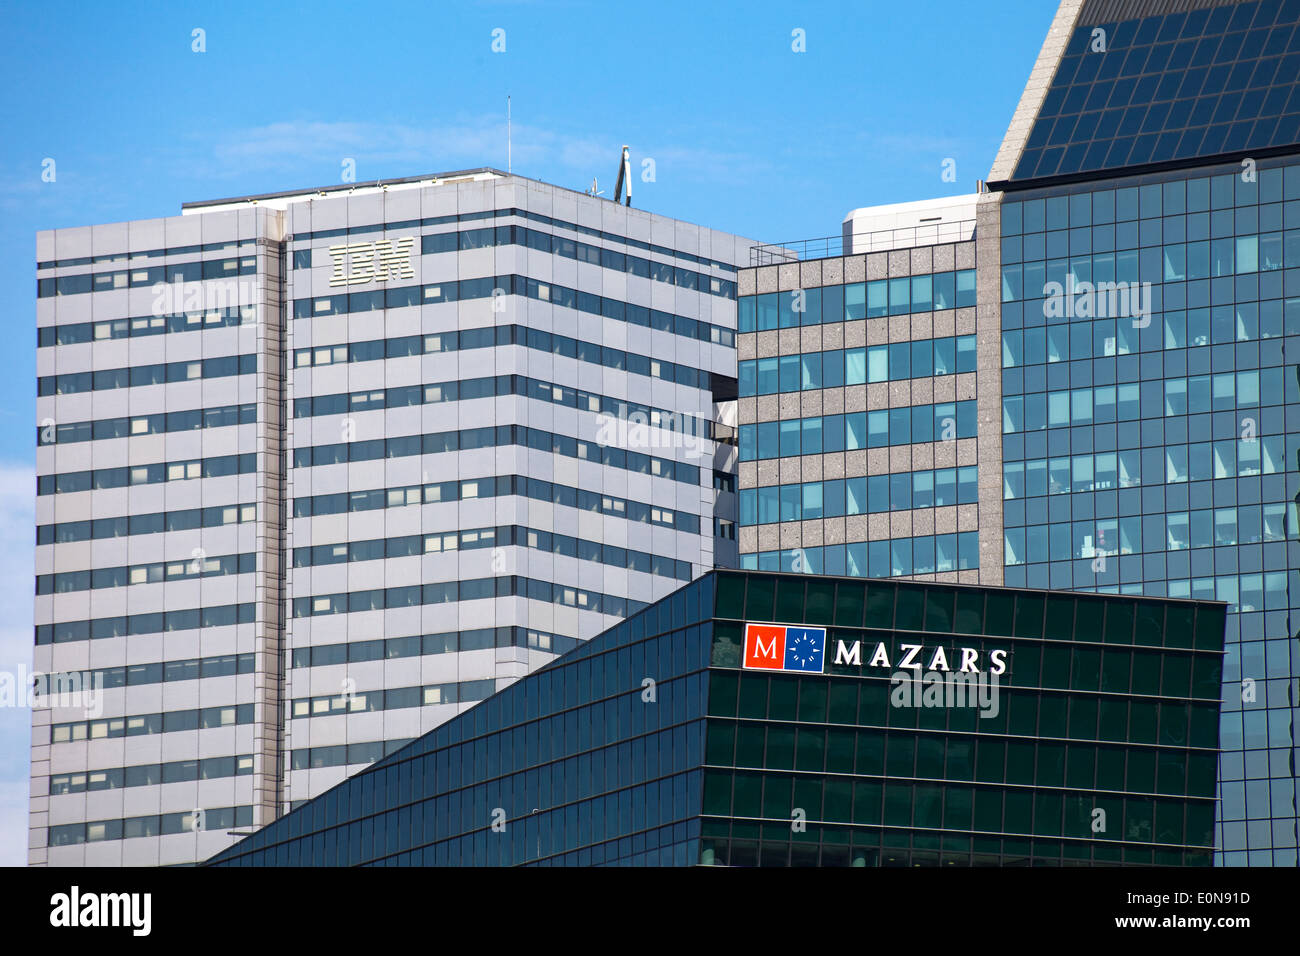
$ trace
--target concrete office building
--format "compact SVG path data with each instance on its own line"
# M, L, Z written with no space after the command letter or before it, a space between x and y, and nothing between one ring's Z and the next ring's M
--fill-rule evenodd
M1215 603L719 570L691 583L380 761L211 860L229 866L444 865L1006 866L1207 865L1211 862L1224 605ZM907 670L909 654L925 672Z
M920 220L934 205L918 204L911 248L896 206L849 216L844 231L884 225L888 233L761 249L739 276L741 567L901 575L1007 585L1224 600L1228 607L1216 845L1219 864L1297 865L1296 740L1300 564L1296 506L1300 476L1300 3L1208 0L1066 0L1061 4L983 191L975 197L972 241L954 243ZM954 442L935 441L943 415L928 408L939 396L956 401ZM972 277L947 301L951 269ZM949 335L958 335L955 368L948 365Z
M33 715L30 861L39 864L178 864L202 859L296 805L706 571L736 563L733 432L735 387L735 270L752 244L725 234L486 168L443 176L188 204L179 217L39 233L36 670L103 682L97 706L38 707Z

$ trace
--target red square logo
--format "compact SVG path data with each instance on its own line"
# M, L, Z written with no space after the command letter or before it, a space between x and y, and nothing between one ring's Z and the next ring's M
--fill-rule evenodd
M746 624L744 655L744 668L761 668L781 670L784 666L786 627L780 625Z

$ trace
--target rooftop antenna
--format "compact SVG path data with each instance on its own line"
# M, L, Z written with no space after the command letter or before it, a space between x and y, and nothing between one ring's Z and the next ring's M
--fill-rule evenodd
M509 94L507 97L507 115L508 161L508 173L512 173L512 137L511 114L511 98Z
M626 206L631 207L632 181L630 168L629 147L623 144L617 179L614 200L618 204L622 195L622 190L625 180L627 187Z

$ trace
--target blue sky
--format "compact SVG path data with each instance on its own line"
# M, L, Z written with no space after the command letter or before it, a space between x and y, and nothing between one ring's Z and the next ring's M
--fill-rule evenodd
M769 242L833 235L851 208L972 192L987 172L1056 8L1054 0L1000 0L992 7L959 0L835 3L609 3L605 2L331 3L0 4L0 307L7 323L0 372L0 671L31 665L36 230L179 214L181 202L339 183L345 159L355 161L357 182L506 163L505 96L513 97L513 171L563 186L586 190L594 176L611 196L620 145L632 147L636 206ZM28 714L0 707L0 864L25 862ZM644 158L654 159L655 182L639 180ZM955 161L956 182L942 181L943 163ZM793 52L794 30L803 30L805 52ZM54 160L54 182L41 179L46 159ZM193 52L195 29L202 30L206 52ZM497 29L504 31L504 53L491 50Z

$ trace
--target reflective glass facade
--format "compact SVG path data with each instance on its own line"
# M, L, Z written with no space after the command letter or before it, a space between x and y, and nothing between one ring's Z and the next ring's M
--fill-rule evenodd
M1207 864L1211 860L1224 609L1221 604L718 570L691 583L408 745L212 859L220 865L652 865ZM978 670L992 696L978 708L900 696L897 673L912 646L929 673ZM751 660L751 622L770 622L791 641L821 641L816 657L785 657L787 670Z
M1224 691L1221 844L1225 863L1296 863L1293 681L1297 666L1294 616L1300 607L1296 461L1300 446L1300 166L1294 159L1260 160L1256 177L1244 176L1240 164L1007 194L1002 203L1003 429L1006 584L1216 599L1229 604ZM1105 289L1126 282L1135 291L1127 305Z

